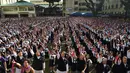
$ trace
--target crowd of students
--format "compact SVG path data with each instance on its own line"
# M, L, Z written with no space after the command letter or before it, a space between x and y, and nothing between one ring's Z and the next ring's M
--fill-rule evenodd
M45 72L46 66L46 60L49 59L49 72L52 73L89 73L92 66L95 71L96 69L96 73L129 73L130 71L130 34L129 30L130 26L130 22L122 19L116 18L98 18L70 17L38 17L36 18L9 18L1 19L0 26L0 73L47 73Z

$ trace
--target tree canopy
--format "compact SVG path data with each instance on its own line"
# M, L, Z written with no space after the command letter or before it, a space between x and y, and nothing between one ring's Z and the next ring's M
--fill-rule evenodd
M98 1L94 3L94 1L92 0L85 0L86 4L86 6L90 11L91 9L91 11L95 17L98 13L98 12L102 10L102 7L105 0L98 0Z
M130 0L121 0L121 2L124 6L125 11L125 15L128 16L129 15L130 17Z
M54 6L54 2L60 2L62 0L45 0L43 1L49 2L49 7L56 7L57 5Z
M50 3L59 2L61 0L45 0L45 1Z

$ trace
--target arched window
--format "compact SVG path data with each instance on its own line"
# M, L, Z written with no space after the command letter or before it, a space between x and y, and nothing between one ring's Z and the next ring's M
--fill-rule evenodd
M122 6L124 5L120 4L120 8L124 7Z
M114 5L111 5L112 10L114 7Z
M116 8L118 8L118 4L116 4Z
M108 6L108 9L110 9L110 6Z
M107 6L105 8L107 11Z

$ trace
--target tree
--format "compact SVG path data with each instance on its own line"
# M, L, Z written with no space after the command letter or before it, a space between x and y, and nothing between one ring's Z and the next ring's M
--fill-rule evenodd
M48 15L48 14L51 15L57 15L58 13L58 11L59 7L57 7L59 4L60 3L54 4L54 2L60 2L62 0L43 0L49 3L49 7L47 8L45 8L45 12L44 13Z
M98 12L102 10L102 7L105 0L98 0L95 4L93 0L85 0L86 4L86 7L92 12L93 16L97 16Z
M121 2L124 6L125 12L125 16L127 16L125 17L130 16L130 0L121 0Z
M17 0L17 2L20 1L25 1L23 0Z
M49 2L49 7L53 7L54 6L54 2L59 2L61 0L46 0L44 1Z

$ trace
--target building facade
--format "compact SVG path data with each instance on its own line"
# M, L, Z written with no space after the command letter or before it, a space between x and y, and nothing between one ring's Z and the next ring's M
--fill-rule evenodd
M14 3L18 0L0 0L1 5Z
M20 2L16 2L14 3L1 5L1 9L2 13L1 16L4 17L9 17L7 16L12 17L36 17L35 6L35 5L29 2L25 1L18 1Z
M121 0L105 0L104 4L102 8L102 13L105 14L124 14L125 12L124 7L120 1Z
M19 0L0 0L1 5L9 4L14 3L18 1L21 1ZM22 1L26 1L30 2L30 0L24 0Z
M65 0L65 10L66 8L65 12L66 14L70 14L74 12L84 12L91 13L91 11L86 7L86 3L85 0ZM97 3L98 0L93 0L94 3Z
M31 0L29 1L35 4L43 4L44 2L44 0Z

